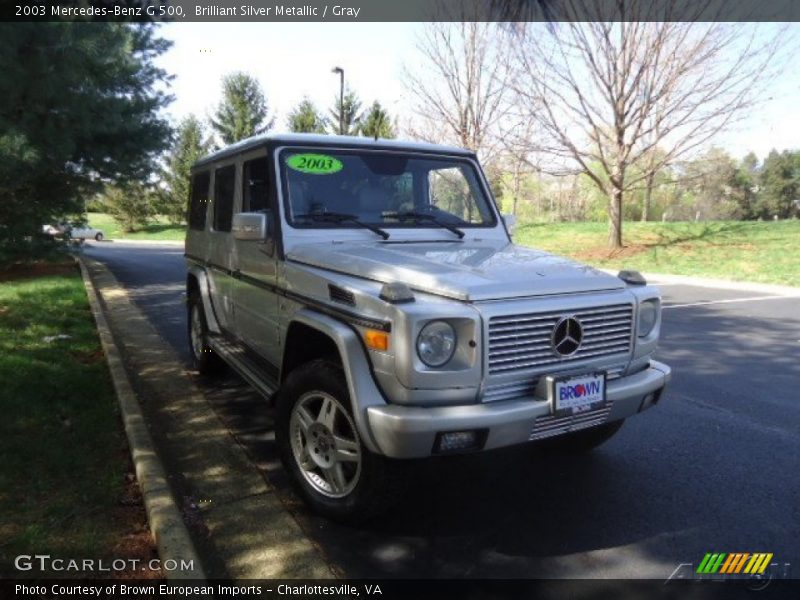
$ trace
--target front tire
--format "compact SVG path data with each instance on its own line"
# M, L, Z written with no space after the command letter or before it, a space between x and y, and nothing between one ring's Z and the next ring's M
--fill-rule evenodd
M104 235L100 232L98 232L94 237L94 239L98 242L99 242L103 241L104 237Z
M216 375L221 369L223 363L210 347L208 343L208 329L202 301L197 292L190 294L187 305L188 313L188 333L190 353L193 367L202 375Z
M310 507L319 514L335 520L349 522L361 521L386 510L394 503L402 487L403 479L398 463L372 453L363 444L354 421L349 393L344 375L340 366L327 360L314 360L292 371L283 385L278 397L277 410L276 437L282 461L299 493Z
M546 450L566 454L584 454L589 452L606 442L618 432L624 423L624 419L622 419L590 428L547 440L537 443L537 447Z

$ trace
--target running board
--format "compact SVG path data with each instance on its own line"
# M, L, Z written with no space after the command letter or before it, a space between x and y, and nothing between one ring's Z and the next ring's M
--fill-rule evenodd
M208 339L209 345L218 355L263 396L269 400L274 395L278 388L278 382L247 355L246 351L236 343L232 343L220 335L210 334Z

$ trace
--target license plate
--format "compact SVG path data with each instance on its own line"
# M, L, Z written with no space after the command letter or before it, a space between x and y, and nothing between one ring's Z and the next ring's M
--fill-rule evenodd
M572 414L584 412L600 406L605 403L605 372L585 375L553 378L551 388L552 407L555 413Z

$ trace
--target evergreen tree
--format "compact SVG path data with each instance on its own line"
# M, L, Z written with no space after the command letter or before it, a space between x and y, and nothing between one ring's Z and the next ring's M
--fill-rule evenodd
M773 149L764 161L760 178L758 213L762 218L787 218L794 213L797 201L800 197L800 162L797 154L786 150L780 153Z
M223 144L227 145L269 130L274 124L274 118L269 117L269 110L264 92L256 79L250 75L242 72L236 72L223 77L223 97L211 121L212 127L219 136Z
M326 133L327 121L318 111L315 105L306 97L293 109L288 118L288 126L290 131L298 133Z
M154 65L154 60L168 48L169 43L157 37L152 25L113 23L37 23L0 24L3 50L0 54L0 224L0 246L22 248L44 223L57 221L83 211L83 199L97 192L106 182L121 183L146 180L155 169L155 159L169 143L170 127L159 111L171 100L160 85L170 80L165 72Z
M335 101L334 106L330 111L330 122L331 132L335 134L350 135L358 135L360 125L363 118L363 113L361 110L362 103L355 92L351 91L347 91L341 103L338 95ZM340 112L342 115L342 130L339 129L340 119Z
M742 160L736 170L733 182L733 187L735 191L737 201L740 207L740 215L742 219L753 219L757 217L758 208L757 204L759 187L759 163L758 159L754 153L750 152Z
M392 139L396 137L390 116L376 99L370 108L359 128L360 134L367 137L377 138Z
M155 214L156 197L152 190L142 183L130 183L123 185L117 185L108 186L102 198L102 204L111 215L122 227L124 231L129 233L147 225Z
M168 217L171 223L179 224L185 220L189 201L191 172L192 165L209 151L210 145L204 136L202 123L193 115L189 115L179 125L171 152L167 159L167 167L163 173L163 179L166 185L163 196L160 212Z

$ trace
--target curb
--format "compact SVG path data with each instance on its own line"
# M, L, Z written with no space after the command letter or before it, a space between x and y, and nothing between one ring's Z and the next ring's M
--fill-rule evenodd
M144 422L151 426L150 439L161 453L158 463L176 485L171 487L175 498L168 497L170 508L177 507L194 537L194 551L202 557L205 577L230 579L237 581L276 579L336 579L336 573L321 550L308 536L284 504L263 472L251 459L216 411L205 391L199 388L178 357L105 264L89 257L83 257L81 262L97 295L109 329L113 334L127 381L135 391L134 401ZM173 548L174 555L187 559Z
M193 569L166 571L166 579L179 579L206 580L201 561L192 541L181 514L173 498L164 469L149 433L135 393L128 378L119 349L114 340L96 290L82 258L77 258L87 294L119 404L136 476L141 490L150 528L155 540L162 564L174 560L178 566L192 560Z
M789 297L800 297L800 287L796 287L773 284L767 284L700 277L653 273L642 273L646 280L656 286L660 284L684 285L707 288L754 292ZM606 273L616 276L619 270L605 269L598 269Z

